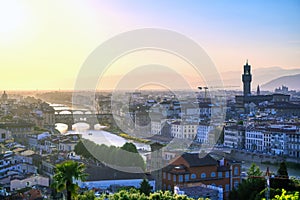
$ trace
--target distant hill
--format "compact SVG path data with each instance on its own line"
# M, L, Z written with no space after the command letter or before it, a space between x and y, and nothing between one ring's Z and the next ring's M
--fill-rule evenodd
M264 85L270 82L271 81L284 76L290 76L298 74L300 74L300 68L290 69L284 69L280 67L264 67L266 68L253 69L252 72L252 90L256 90L257 85ZM242 67L240 71L231 71L220 73L223 78L224 85L233 85L240 86L241 89L242 87L242 83L241 76L243 72L243 68ZM280 84L275 86L278 87L282 85ZM298 81L298 83L299 86L297 86L299 89L300 85ZM273 88L269 88L273 90L275 89ZM284 83L284 85L288 85L286 84ZM292 90L292 85L291 88Z
M272 90L272 91L280 86L284 85L288 87L290 91L291 90L300 90L300 74L295 74L297 75L284 76L277 78L266 83L261 86L262 90Z

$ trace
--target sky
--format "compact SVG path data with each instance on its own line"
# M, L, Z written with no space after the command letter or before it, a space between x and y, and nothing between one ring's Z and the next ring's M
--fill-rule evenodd
M17 0L0 0L0 90L42 90L73 89L82 66L94 50L104 42L115 36L128 31L145 28L155 28L171 30L179 33L193 40L202 47L217 68L218 72L241 71L247 58L254 69L277 66L286 69L300 69L300 1L296 0L248 0L243 1L231 0L224 1L194 0L183 1L177 0L154 1L146 0L113 0L109 1L95 0L29 0L25 1ZM104 79L106 83L115 80L115 86L120 78L124 77L130 70L131 65L142 65L156 63L163 63L174 70L181 74L179 63L188 71L188 64L164 54L157 56L157 52L148 54L145 50L134 55L127 55L110 66L115 70L107 70ZM194 72L186 72L186 78ZM161 79L166 78L166 74L162 74ZM152 57L148 61L145 57Z

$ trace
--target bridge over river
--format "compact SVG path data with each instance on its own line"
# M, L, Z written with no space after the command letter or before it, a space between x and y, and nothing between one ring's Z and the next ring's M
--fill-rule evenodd
M113 118L112 114L108 113L97 114L89 111L73 110L65 110L61 111L56 111L55 114L55 123L62 123L68 125L68 130L72 130L72 125L73 125L77 123L85 123L89 124L91 130L92 129L93 129L96 124L105 125L109 124L110 125L115 126L115 122Z

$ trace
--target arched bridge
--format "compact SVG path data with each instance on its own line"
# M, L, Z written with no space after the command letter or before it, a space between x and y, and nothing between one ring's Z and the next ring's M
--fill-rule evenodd
M77 114L75 115L80 114L95 114L94 112L87 110L79 110L81 109L75 110L68 109L64 109L62 110L57 110L55 111L55 115L70 115Z
M82 114L74 112L72 113L74 114L55 114L55 123L62 123L68 125L68 129L70 130L72 129L72 125L77 123L82 122L89 124L91 129L97 124L105 125L109 124L111 126L115 126L115 122L112 114Z

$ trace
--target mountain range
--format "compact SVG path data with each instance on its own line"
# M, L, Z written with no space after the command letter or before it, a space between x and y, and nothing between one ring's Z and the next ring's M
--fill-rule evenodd
M296 90L300 90L300 68L288 69L284 69L280 67L267 67L265 68L261 68L252 70L252 90L256 90L257 85L260 85L261 90L267 90L274 91L274 89L282 86L283 85L288 86L290 90L291 89ZM220 73L223 78L224 85L228 85L239 86L242 88L242 82L241 78L243 71L227 71L229 72Z
M161 70L147 69L148 70L142 69L133 71L128 74L120 75L107 76L101 78L102 81L97 83L100 84L100 89L108 89L122 87L128 85L129 88L133 88L138 83L148 83L147 77L152 77L153 82L162 83L168 86L172 86L171 90L174 88L184 89L185 88L190 88L183 84L185 82L182 78L183 76L178 73L171 73L172 71L165 70L159 69ZM282 86L283 85L287 86L291 90L300 90L300 68L288 69L284 69L280 67L264 67L266 68L252 69L252 81L251 83L252 91L256 91L257 85L260 85L261 90L265 90L274 91L274 89ZM235 71L219 72L222 79L224 86L236 86L225 88L228 89L233 89L242 90L242 72L243 74L242 67L240 71ZM205 83L196 76L189 74L185 76L190 82L192 88L196 88L201 85L205 85ZM70 78L61 81L57 80L53 81L53 86L59 88L63 85L67 84L69 88L73 88L76 80ZM90 83L93 79L98 80L99 77L95 74L95 77L84 77L84 80L82 81L88 85L95 85L92 83ZM206 75L205 79L212 80L216 77L207 77ZM218 83L215 84L218 86Z
M268 82L268 83L262 85L261 88L262 88L266 90L273 90L274 88L278 88L278 86L284 85L288 87L290 91L291 89L295 90L299 90L300 86L300 74L295 74L297 75L284 76L280 77Z

